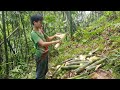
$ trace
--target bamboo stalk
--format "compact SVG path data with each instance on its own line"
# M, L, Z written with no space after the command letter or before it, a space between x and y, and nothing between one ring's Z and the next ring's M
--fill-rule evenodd
M96 67L95 65L97 65L101 63L106 59L106 57L100 60L99 61L95 60L83 66L83 67L80 67L75 70L76 71L76 73L79 73L83 71L87 68L88 70L90 70ZM88 68L88 66L90 67ZM89 65L90 65L90 66Z
M60 63L65 63L70 61L74 59L73 58L69 58L71 59L68 59Z
M96 61L96 62L92 64L92 66L102 63L105 59L105 58L98 61Z
M85 62L81 61L77 61L79 62L71 62L67 64L67 66L70 65L77 65L89 63L87 62L83 61Z
M65 65L63 64L58 68L56 69L51 77L52 78L54 78L55 75L61 68L62 67Z
M70 66L64 66L60 68L63 70L70 70L78 68L80 65L72 65Z
M95 61L92 61L88 63L83 66L76 69L75 70L77 74L85 70L86 67L97 61L98 60L93 60Z
M94 69L94 71L97 66L98 65L96 65L94 66L90 66L86 68L86 71L90 71ZM98 67L100 68L104 66L104 64L102 64Z
M89 71L96 68L96 66L88 66L90 67L86 67L86 71Z
M78 63L77 62L83 63L87 63L91 61L87 61L75 60L70 60L72 61L68 61L68 63L76 63L74 62Z

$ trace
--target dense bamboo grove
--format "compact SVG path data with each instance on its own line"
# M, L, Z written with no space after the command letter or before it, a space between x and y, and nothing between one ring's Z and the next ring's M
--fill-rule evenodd
M99 57L101 60L103 57L107 57L105 64L100 68L107 71L110 70L112 74L112 77L116 78L120 78L119 71L120 65L119 58L119 54L120 54L119 50L120 36L119 38L120 28L120 12L118 11L1 11L0 14L0 78L10 79L19 78L29 79L30 78L34 79L35 77L35 65L34 56L35 50L32 42L30 36L30 34L32 30L32 25L30 21L30 17L35 14L42 14L44 18L43 24L43 28L45 32L46 33L50 36L54 35L56 33L67 33L67 35L58 49L54 49L54 45L53 45L49 47L50 51L49 56L50 54L48 78L49 78L51 77L49 76L54 74L54 78L60 79L63 78L67 79L77 75L69 76L68 73L72 70L63 70L67 67L62 62L70 58L74 59L76 55L87 55L90 57L94 56ZM83 78L84 80L87 76L87 78L91 78L91 73L95 72L95 70L91 70L90 68L90 73L86 75L86 73ZM90 56L89 55L88 53L96 49L97 48L99 49L98 50ZM79 68L79 66L73 66L73 69ZM61 66L59 70L57 70L57 66ZM73 63L69 65L76 64L80 64L73 62L75 63ZM80 80L81 77L76 77Z

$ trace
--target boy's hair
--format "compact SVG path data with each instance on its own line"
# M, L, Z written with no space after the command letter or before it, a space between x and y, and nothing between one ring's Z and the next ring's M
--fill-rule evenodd
M38 14L31 16L31 22L33 26L35 24L32 22L36 21L34 22L42 21L43 20L43 16L39 14Z

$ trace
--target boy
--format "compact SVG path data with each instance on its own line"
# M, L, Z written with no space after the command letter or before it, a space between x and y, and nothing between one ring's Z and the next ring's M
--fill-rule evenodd
M31 33L31 38L33 42L36 49L35 55L36 65L36 79L45 79L45 76L48 70L48 50L49 52L48 47L48 46L53 44L60 43L62 42L60 40L52 41L51 40L59 36L59 34L55 34L55 35L50 37L45 34L42 28L42 24L43 18L40 14L36 14L36 15L31 16L31 22L33 25L33 29Z

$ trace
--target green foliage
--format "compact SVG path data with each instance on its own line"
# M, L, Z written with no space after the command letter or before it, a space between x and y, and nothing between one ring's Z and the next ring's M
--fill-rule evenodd
M9 40L10 40L11 45L16 52L15 54L11 53L9 46L8 49L8 55L10 67L9 66L10 72L11 79L12 78L35 78L35 65L33 58L35 51L33 44L30 38L30 33L32 29L30 21L30 16L36 13L42 13L44 17L44 19L43 23L45 27L45 29L48 35L51 36L58 32L64 33L69 32L66 39L57 50L54 49L54 45L50 47L50 60L51 60L50 64L57 65L61 63L63 61L72 57L77 54L81 53L88 54L88 52L94 49L99 47L98 55L104 55L108 52L109 59L107 62L109 63L103 68L108 69L112 69L116 78L120 78L119 74L120 74L119 70L120 68L119 59L118 57L120 56L119 49L120 39L119 35L120 25L120 12L118 11L94 11L89 13L91 14L86 15L84 11L82 11L79 13L76 11L72 11L71 14L72 18L72 22L76 22L74 26L71 30L74 30L74 27L77 29L73 35L75 41L71 41L70 35L70 28L69 21L65 12L61 11L52 11L46 12L48 11L28 11L30 12L24 11L13 11L11 12L7 11L5 17L6 15L6 34L8 38L8 30L10 35L16 27L19 26L19 32L15 32L15 34L13 34ZM2 45L2 49L1 57L3 54L3 62L1 63L1 67L0 74L1 78L4 77L6 68L4 51L4 45ZM61 77L67 71L61 71L57 74L60 79ZM2 30L0 32L0 40L3 41L3 39ZM24 31L25 29L27 39L27 43L26 44ZM0 21L0 29L2 29L2 22ZM115 49L116 51L118 50L117 54L113 51L111 51ZM33 61L29 63L29 58L30 60L32 59ZM2 20L2 19L1 14L0 16L0 20ZM23 23L22 23L20 18L22 18ZM32 66L28 64L33 63ZM12 65L13 64L10 63L14 63L12 68L11 64ZM12 24L13 22L13 26L12 28ZM12 70L10 69L15 68ZM81 18L80 19L80 20L77 19ZM108 40L105 39L108 38ZM110 50L107 49L110 48Z
M21 62L20 63L20 64L14 68L14 69L10 71L10 77L16 79L24 79L35 78L35 65L34 67L35 63L31 62L33 63L30 62L29 64L24 63L24 61L23 61Z
M111 41L116 42L120 42L120 37L118 36L112 36L110 37Z
M45 25L47 23L51 23L55 22L55 16L50 14L43 17L46 19L44 21Z
M114 78L119 79L120 77L120 70L119 72L120 66L120 60L119 62L120 50L118 48L117 50L113 50L113 52L109 54L107 62L107 65L104 66L103 69L110 70L114 71L113 72L113 74Z
M105 12L104 13L104 14L106 17L112 15L114 13L111 11L107 11Z

